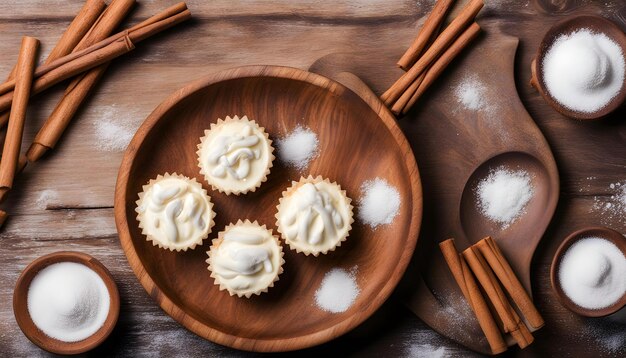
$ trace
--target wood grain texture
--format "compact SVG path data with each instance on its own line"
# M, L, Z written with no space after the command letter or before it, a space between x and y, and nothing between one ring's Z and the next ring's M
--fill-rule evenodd
M193 82L172 94L148 117L131 142L120 168L115 198L116 219L122 245L140 282L161 307L184 326L201 336L224 345L251 351L286 351L318 345L344 334L365 320L388 298L406 269L416 243L421 221L422 201L418 170L411 150L390 112L373 96L361 98L334 81L295 68L266 66L247 66L217 73ZM142 235L136 219L136 201L143 185L160 174L176 173L191 177L208 187L198 168L197 146L204 131L219 118L244 114L264 128L273 141L300 126L308 127L318 134L320 153L305 170L291 170L278 162L274 164L267 181L255 192L239 196L227 195L208 189L217 213L213 237L227 225L245 219L256 220L274 230L276 206L283 191L302 176L321 176L337 182L350 198L361 196L360 187L366 181L381 176L398 189L403 202L393 225L371 230L358 221L354 221L348 240L333 252L317 257L307 257L285 248L284 273L267 294L247 299L232 297L219 289L209 277L205 260L210 241L188 252L173 252L155 247ZM355 271L361 293L346 312L334 315L315 307L315 294L325 273L336 267Z
M110 269L119 286L122 304L119 322L111 337L93 355L152 357L157 352L164 356L256 356L213 344L188 331L166 315L144 291L129 267L117 237L113 216L113 190L123 152L108 144L97 128L107 123L133 132L163 99L189 81L221 69L250 64L278 64L306 69L319 58L335 52L358 58L366 52L368 65L354 71L379 94L390 85L395 75L376 60L390 53L400 56L410 44L434 1L428 0L338 1L331 4L317 0L299 1L187 1L195 20L148 41L128 57L115 62L52 154L23 172L7 202L12 214L0 235L0 343L3 354L10 356L45 356L19 332L10 306L13 286L21 270L32 260L47 253L68 249L91 253ZM626 223L594 209L597 200L610 202L610 183L624 182L626 129L623 110L608 119L592 123L580 123L566 119L550 108L529 84L530 64L544 32L556 21L577 12L604 15L626 29L626 5L620 0L590 0L546 1L488 0L478 19L482 27L497 28L521 40L516 60L516 84L523 103L542 131L554 152L561 176L561 197L556 215L537 250L532 264L534 299L546 321L546 327L536 333L536 341L524 351L512 350L510 356L541 356L612 357L625 355L624 318L583 319L557 305L548 279L552 256L562 239L576 229L600 223L626 233ZM437 351L450 356L471 356L470 352L429 329L392 297L377 314L346 336L301 353L312 355L383 356L423 356ZM5 77L15 62L21 37L26 34L39 38L45 55L84 3L80 0L26 0L0 2L0 71ZM34 98L28 110L24 142L28 145L63 91L59 86L44 97ZM142 0L127 25L135 24L174 2ZM425 106L438 91L450 92L453 78L444 74L441 82L430 89L422 102ZM459 316L470 309L459 303ZM460 65L456 60L449 68L451 72ZM425 221L434 219L425 208Z
M430 96L428 106L418 106L417 110L399 121L419 160L427 166L421 175L424 181L430 183L431 190L425 192L425 200L435 221L425 220L421 235L423 242L418 243L420 249L414 256L414 268L406 277L407 291L414 285L411 278L421 274L429 289L412 295L408 305L425 321L440 331L451 326L451 321L458 319L452 312L446 320L434 306L423 306L423 296L436 294L446 307L462 299L461 293L437 245L440 241L454 237L461 252L487 235L493 236L528 291L531 286L531 262L534 252L548 225L556 207L559 191L558 175L553 156L547 143L517 97L513 75L514 60L518 41L514 38L499 34L497 29L491 28L459 59L460 65L447 75L461 80L470 76L481 79L490 89L481 96L491 99L489 111L464 110L459 105L453 91L442 91ZM477 207L476 185L493 170L502 167L511 170L524 170L529 173L535 192L526 209L527 213L506 228L487 219ZM349 68L367 67L365 55L362 63L353 57L329 55L311 67L316 71L334 78L334 72ZM490 349L475 318L471 317L468 325L474 330L463 343L488 354ZM390 68L396 56L391 55L380 59L377 66ZM457 325L458 333L451 336L459 336L470 328ZM487 57L488 53L499 53L495 60Z

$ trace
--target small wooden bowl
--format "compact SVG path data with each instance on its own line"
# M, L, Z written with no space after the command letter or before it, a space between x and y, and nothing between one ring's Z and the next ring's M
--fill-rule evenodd
M110 273L104 265L90 255L78 252L62 251L43 256L30 263L23 271L18 279L14 290L13 301L13 309L16 320L24 335L32 342L41 348L52 353L68 355L78 354L91 350L103 342L113 330L119 316L120 302L118 290L114 280ZM47 336L34 324L28 312L27 301L28 290L31 282L38 272L50 265L61 262L73 262L83 264L97 273L103 280L108 290L110 297L110 308L105 322L101 328L91 336L81 341L73 342L64 342Z
M577 305L566 295L561 286L558 276L558 269L561 263L562 258L569 248L576 242L581 239L592 237L597 237L606 239L615 244L626 256L626 238L620 233L614 230L603 227L589 227L574 232L565 238L557 250L552 261L550 273L551 277L551 284L556 293L560 303L571 311L582 316L591 317L600 317L609 315L614 313L626 306L626 294L613 305L600 309L587 309Z
M616 25L612 22L600 16L585 15L572 17L562 20L549 29L541 42L536 55L531 64L531 78L530 83L554 109L567 117L582 120L592 120L599 119L606 116L621 106L626 99L626 83L622 85L620 92L606 106L595 112L588 113L573 111L563 106L550 95L545 84L541 68L545 54L559 36L570 33L578 29L587 28L595 32L603 33L621 46L623 54L626 54L626 34Z

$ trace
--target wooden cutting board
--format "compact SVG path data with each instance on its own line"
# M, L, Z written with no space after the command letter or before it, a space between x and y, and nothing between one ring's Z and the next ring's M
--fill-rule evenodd
M399 123L411 144L421 170L424 193L424 219L420 238L411 269L405 276L404 284L407 294L406 302L413 312L438 332L476 351L488 354L489 348L482 332L449 271L437 244L448 237L455 237L460 250L488 235L494 236L526 288L530 290L530 270L532 256L551 219L557 204L559 192L559 180L555 161L547 142L519 99L515 86L514 67L518 39L504 35L496 28L488 28L471 49L462 55L408 116L400 119ZM505 229L489 221L476 209L474 189L478 181L488 175L489 171L501 167L526 170L531 176L536 192L526 208L527 213ZM311 70L336 78L341 71L348 71L362 77L367 84L375 88L386 88L402 73L394 66L401 53L390 53L389 56L374 59L365 54L350 55L334 54L322 58L312 65ZM467 109L459 103L454 90L465 80L478 80L485 86L483 108L477 111Z

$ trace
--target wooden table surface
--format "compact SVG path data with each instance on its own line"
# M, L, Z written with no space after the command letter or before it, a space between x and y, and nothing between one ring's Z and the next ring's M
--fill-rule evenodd
M274 1L188 0L193 21L139 45L134 52L116 61L63 138L57 149L21 175L8 201L3 206L11 215L0 235L0 356L38 356L46 354L23 337L12 314L13 286L22 269L38 256L61 250L83 251L96 257L110 269L119 286L122 302L119 324L110 338L92 354L124 356L173 355L184 357L204 355L247 356L254 355L213 344L189 332L160 310L136 280L119 245L113 217L113 190L124 146L144 118L169 94L191 80L220 69L249 64L278 64L306 69L319 58L334 53L370 52L373 59L390 51L398 52L409 44L434 0L402 0ZM515 76L521 99L544 133L553 150L561 176L561 197L556 215L536 253L533 265L533 289L537 304L547 320L546 327L537 333L535 343L524 352L513 348L506 354L521 356L626 356L626 318L580 319L557 304L550 287L548 275L552 255L562 238L569 232L586 225L601 224L626 233L625 215L600 208L612 198L611 183L626 183L626 125L624 108L603 122L577 123L557 115L528 85L530 61L542 35L555 20L579 11L602 14L626 29L626 3L622 0L587 1L489 0L478 21L499 24L503 32L521 38ZM474 354L428 328L393 297L372 318L344 337L305 352L316 355L333 354L368 356L468 356ZM43 55L48 52L81 6L82 0L24 0L0 2L0 74L8 73L15 62L22 34L41 39ZM25 149L59 97L62 85L33 100L28 110ZM176 2L167 0L140 1L128 23L135 23ZM575 322L582 323L583 329L567 330ZM386 89L373 87L378 94Z

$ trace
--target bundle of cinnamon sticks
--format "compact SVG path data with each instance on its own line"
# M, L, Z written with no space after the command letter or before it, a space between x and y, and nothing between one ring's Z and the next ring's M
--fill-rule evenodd
M62 134L79 108L95 85L101 78L112 60L132 50L137 43L190 18L191 14L185 3L179 3L150 18L124 31L111 35L134 6L136 0L112 0L108 6L101 0L86 0L85 4L66 30L43 64L36 68L36 63L39 41L31 37L24 37L20 51L17 64L4 83L0 84L0 111L6 111L0 114L0 133L4 133L3 127L7 126L5 137L0 139L3 143L0 161L0 202L4 201L13 185L15 177L26 167L27 163L36 161L56 145ZM20 153L24 124L29 97L67 79L72 79L59 103L37 134L33 142L25 155ZM4 222L8 214L0 209L0 227Z
M471 0L439 35L438 31L455 0L438 0L413 43L398 62L398 66L406 71L380 98L391 110L396 115L406 114L456 56L457 57L466 46L476 38L480 31L480 26L475 22L475 18L484 4L483 0Z
M487 237L460 253L456 249L453 238L443 241L439 245L452 274L468 303L476 315L478 322L486 337L493 354L503 353L508 347L503 335L510 335L521 348L525 348L534 341L531 331L541 328L544 324L543 319L492 237Z

